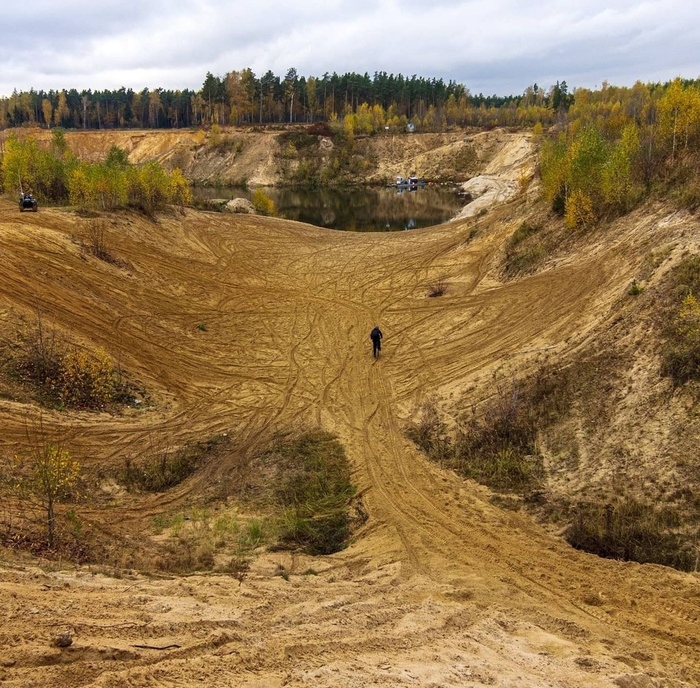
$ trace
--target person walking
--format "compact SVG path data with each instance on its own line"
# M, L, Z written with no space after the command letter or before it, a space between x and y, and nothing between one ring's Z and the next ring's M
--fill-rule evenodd
M379 353L381 350L381 339L383 338L383 334L379 327L380 326L375 326L370 334L370 338L373 344L373 355L375 359L379 357Z

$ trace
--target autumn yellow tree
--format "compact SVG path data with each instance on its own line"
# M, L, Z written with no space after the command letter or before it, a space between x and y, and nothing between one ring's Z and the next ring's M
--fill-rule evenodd
M700 132L700 93L695 86L684 87L682 81L678 78L673 81L659 101L658 106L659 131L661 136L671 147L671 158L674 158L679 147L688 148L690 142L694 140Z
M251 201L255 209L262 215L273 216L276 214L276 209L273 201L261 188L257 188L253 194L252 201Z
M73 494L80 475L80 464L72 458L69 451L60 445L51 441L45 440L32 448L28 457L15 456L16 469L22 472L22 477L14 481L15 493L39 508L43 515L42 519L46 528L48 548L53 548L57 538L57 522L56 505Z
M43 117L47 128L51 127L53 115L53 107L50 100L44 97L41 104Z

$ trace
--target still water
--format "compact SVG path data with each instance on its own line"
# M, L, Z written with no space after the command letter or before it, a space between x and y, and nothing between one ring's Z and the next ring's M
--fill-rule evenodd
M387 231L399 231L436 225L449 220L460 211L464 203L451 187L425 186L413 190L390 188L316 189L265 188L265 192L274 202L279 216L331 229L368 232ZM192 190L195 200L202 201L214 198L252 198L252 191L236 189L196 187Z

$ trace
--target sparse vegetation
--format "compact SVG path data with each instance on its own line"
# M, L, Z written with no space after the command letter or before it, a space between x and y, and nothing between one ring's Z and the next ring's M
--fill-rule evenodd
M666 304L662 309L662 328L665 339L665 344L662 354L662 374L671 377L676 385L681 385L692 380L700 380L700 304L694 294L700 293L700 256L691 256L682 261L672 272L669 283L669 293L666 298Z
M282 563L278 563L276 567L273 575L278 576L282 578L286 581L289 581L289 572L286 567Z
M245 520L227 509L214 515L205 509L191 507L185 514L181 511L171 515L163 514L153 521L154 530L161 536L162 544L157 547L154 562L143 564L150 569L155 563L155 568L164 571L186 573L198 570L214 570L230 575L241 583L248 576L252 553L258 547L266 543L271 536L268 524L258 519Z
M464 173L471 172L475 169L478 162L478 156L472 144L463 144L455 156L454 163L454 167L456 171Z
M636 279L633 280L628 289L628 294L631 296L637 296L641 294L644 289L638 284Z
M521 223L506 243L505 248L504 267L506 275L510 277L528 272L540 264L547 256L550 250L547 239L543 234L542 225L526 221Z
M106 229L106 224L104 220L95 218L88 221L87 226L86 235L87 239L86 243L87 249L93 256L108 263L117 264L119 261L113 254L110 249Z
M241 585L249 573L250 568L250 564L249 560L241 556L233 556L223 570L224 572L228 573L239 582L239 585Z
M409 425L407 435L432 458L468 477L483 483L497 490L524 493L537 487L542 475L541 461L536 446L537 429L546 405L554 403L555 388L538 387L535 380L529 380L527 385L513 381L509 384L498 383L494 397L481 407L479 414L474 407L469 416L451 434L439 415L435 402L431 400L423 406L418 421Z
M547 478L540 453L540 438L547 438L549 460L561 469L566 453L552 452L555 443L565 444L564 429L575 407L579 422L592 428L604 428L619 401L611 391L623 360L609 354L575 361L565 369L544 365L522 379L498 384L492 397L449 424L440 413L435 399L422 406L417 421L407 427L407 435L433 459L465 476L476 480L504 494L494 495L494 501L504 508L526 508L566 526L565 535L572 546L605 557L661 564L685 570L695 570L698 564L697 539L697 500L692 499L692 491L674 494L678 504L652 504L649 499L627 496L625 483L604 486L598 498L582 502L573 508L568 498L552 498L547 495ZM674 294L686 294L694 272L688 265L677 273L684 277L675 283ZM525 500L514 501L508 493L522 495Z
M207 441L188 444L178 449L174 448L167 443L160 443L150 437L145 457L138 460L126 459L122 469L117 476L119 481L131 490L137 489L147 492L161 492L181 483L203 466L214 450L226 444L224 436L217 436Z

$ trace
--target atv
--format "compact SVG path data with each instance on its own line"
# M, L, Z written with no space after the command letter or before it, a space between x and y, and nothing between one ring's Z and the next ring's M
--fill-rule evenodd
M20 212L24 212L24 210L30 210L34 212L38 211L38 204L36 200L32 194L26 193L20 197L19 202L19 206Z

